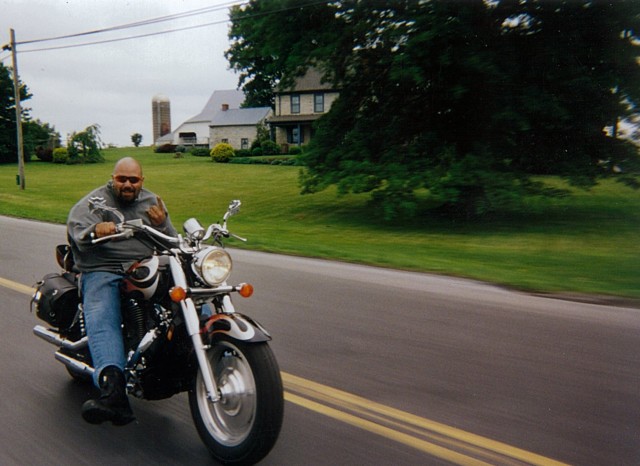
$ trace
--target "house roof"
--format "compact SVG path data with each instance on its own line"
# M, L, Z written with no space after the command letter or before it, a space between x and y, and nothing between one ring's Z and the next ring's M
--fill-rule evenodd
M309 68L304 75L295 78L293 86L287 88L279 87L277 91L281 93L294 92L305 92L325 90L332 90L333 86L328 82L322 83L322 76L319 70L315 68Z
M238 109L244 100L244 93L239 90L216 90L211 96L200 113L193 117L185 121L185 123L205 122L209 123L222 109L223 104L229 105L229 109Z
M277 126L290 124L309 123L314 121L320 118L324 114L297 114L295 115L291 115L273 116L268 119L268 122Z
M257 107L253 108L245 108L231 109L224 111L220 111L216 113L210 123L210 127L229 126L242 126L255 125L267 117L271 111L271 107Z
M161 144L172 143L174 134L173 132L170 132L158 138L155 142L155 144Z

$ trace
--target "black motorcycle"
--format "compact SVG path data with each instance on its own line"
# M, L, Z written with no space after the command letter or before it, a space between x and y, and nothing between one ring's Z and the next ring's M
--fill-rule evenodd
M281 428L284 408L282 380L277 362L269 345L270 335L259 323L235 310L231 297L233 292L247 298L253 294L251 284L228 285L227 281L232 269L231 255L223 247L222 240L231 236L244 241L227 230L227 219L239 211L240 201L232 201L220 224L212 224L206 229L193 217L184 223L184 236L168 236L139 221L126 221L120 212L105 205L103 199L95 198L90 201L91 209L110 211L121 219L114 235L93 240L94 243L133 237L152 246L155 254L134 264L127 272L122 289L123 335L128 357L125 369L128 395L147 400L163 399L187 390L191 414L200 436L215 459L226 464L252 464L266 456L275 444ZM81 298L78 292L78 275L68 244L56 247L57 262L63 269L60 273L48 274L39 283L32 300L38 317L48 324L34 326L34 334L59 348L54 355L75 379L90 381L94 371L84 324Z

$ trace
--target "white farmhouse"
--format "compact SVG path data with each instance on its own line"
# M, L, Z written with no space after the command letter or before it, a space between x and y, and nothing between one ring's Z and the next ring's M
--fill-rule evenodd
M242 91L238 90L218 90L213 93L200 113L182 123L172 132L161 137L155 141L156 145L170 144L174 145L191 146L211 147L210 140L210 127L211 123L217 114L223 111L231 109L239 109L244 99L244 95Z

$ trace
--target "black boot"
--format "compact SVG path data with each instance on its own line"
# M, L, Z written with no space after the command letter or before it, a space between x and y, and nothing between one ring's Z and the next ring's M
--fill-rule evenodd
M85 420L92 424L99 424L106 421L110 421L117 426L123 426L136 419L131 409L126 392L126 385L124 373L115 366L109 366L101 371L99 382L101 394L99 398L95 400L89 400L84 403L82 407L82 415Z

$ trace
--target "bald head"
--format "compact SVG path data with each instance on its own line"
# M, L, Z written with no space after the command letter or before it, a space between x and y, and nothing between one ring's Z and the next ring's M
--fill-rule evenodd
M138 161L131 157L124 157L116 162L115 167L114 165L113 175L115 175L120 171L136 171L139 173L138 176L142 177L142 167Z
M134 202L137 198L142 188L144 178L142 174L142 168L138 161L130 157L126 157L121 159L115 164L112 176L113 184L113 189L117 199L121 202L127 204Z

